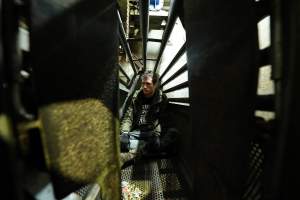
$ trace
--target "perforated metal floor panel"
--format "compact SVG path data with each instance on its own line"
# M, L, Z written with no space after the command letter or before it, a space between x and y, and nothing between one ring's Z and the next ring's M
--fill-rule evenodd
M160 174L161 186L162 184L164 198L170 200L186 200L185 190L184 189L183 184L176 172L174 168L171 160L167 159L161 159L157 161L159 169Z
M126 168L122 170L121 176L121 180L124 181L128 182L129 184L133 185L139 189L142 193L140 199L151 200L163 200L163 194L160 179L158 166L156 162L154 161L151 161L147 162L140 162Z
M141 197L137 199L146 200L186 200L184 190L180 181L176 174L171 161L168 159L156 159L158 160L145 161L141 161L133 165L121 170L121 179L123 183L124 181L130 185L135 187L139 189L142 193Z
M91 184L89 185L84 186L75 192L76 194L83 198L84 197L85 197L92 186Z

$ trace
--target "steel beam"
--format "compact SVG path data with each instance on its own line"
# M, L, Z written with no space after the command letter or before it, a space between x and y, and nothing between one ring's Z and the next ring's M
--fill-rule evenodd
M142 35L142 44L143 48L142 52L143 62L143 70L146 70L147 68L147 46L149 27L149 0L140 0L139 3L140 22L140 31Z
M186 103L190 103L190 102L189 98L169 98L167 99L171 102Z
M187 82L184 82L168 89L163 91L165 93L167 93L175 91L180 89L187 88L189 85L189 81L185 81Z
M130 82L130 78L124 70L120 64L118 64L118 65L120 72L124 75L127 80L127 82Z
M137 74L137 72L136 65L135 65L132 57L132 53L129 45L126 38L126 34L123 26L122 20L120 14L120 13L118 10L117 12L119 24L119 33L121 44L123 48L125 51L126 55L127 55L132 68L135 74Z
M120 118L121 121L124 117L127 110L131 103L131 101L133 97L133 96L137 89L139 85L138 83L139 83L141 76L142 75L137 75L133 81L131 86L130 87L130 91L129 91L125 100L122 106L119 110L119 114Z
M119 81L123 86L124 84L124 88L125 86L128 90L129 88L129 87L127 83L121 79L119 79Z
M177 77L183 73L187 71L187 64L184 65L176 72L165 81L161 84L161 88L162 87L168 83L173 80Z

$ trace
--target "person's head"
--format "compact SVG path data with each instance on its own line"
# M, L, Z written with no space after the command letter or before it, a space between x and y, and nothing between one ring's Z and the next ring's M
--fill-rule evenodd
M150 71L148 71L144 73L142 77L142 89L145 96L146 97L152 97L156 90L159 84L158 85L159 79L159 77L157 73L154 73Z

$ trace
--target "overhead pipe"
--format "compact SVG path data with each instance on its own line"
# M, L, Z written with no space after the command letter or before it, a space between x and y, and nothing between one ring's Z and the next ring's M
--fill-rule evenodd
M134 72L136 74L138 73L132 57L132 53L129 45L126 38L125 30L123 26L122 21L119 10L117 10L118 19L119 23L119 33L121 44L122 46L125 51L125 52L129 59L129 61Z
M178 9L180 4L180 0L174 0L171 2L168 19L165 30L163 34L162 40L156 63L155 64L154 71L155 73L161 60L162 55L166 46L168 40L174 27L176 20L178 16Z
M140 0L139 3L140 22L140 29L142 34L143 54L142 53L143 61L143 70L147 69L146 68L147 56L147 43L148 39L149 21L149 0Z

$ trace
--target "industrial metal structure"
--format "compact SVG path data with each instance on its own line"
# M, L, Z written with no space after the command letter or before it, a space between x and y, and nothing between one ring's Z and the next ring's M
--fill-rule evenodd
M298 196L297 184L291 180L298 180L299 175L296 136L300 132L296 120L300 113L299 102L300 98L298 86L300 72L298 50L300 46L299 21L300 2L296 0L232 0L228 1L206 0L177 0L165 1L168 16L157 16L152 22L149 0L44 0L0 0L0 121L1 199L25 200L30 199L65 199L73 195L80 199L98 199L113 200L122 198L121 181L132 182L145 192L140 199L267 200L283 200ZM140 76L147 68L159 72L162 89L167 95L187 88L189 96L169 96L170 121L181 134L177 147L179 153L175 156L154 158L146 162L140 162L121 170L119 159L119 123L127 109L134 93L140 84ZM178 18L185 29L186 40L163 70L160 65ZM271 74L270 80L274 85L274 92L263 95L257 93L260 68L270 64ZM258 23L267 17L271 18L270 32L271 44L263 49L259 49ZM156 58L148 56L149 42L160 43ZM150 38L148 32L153 29L163 29L162 38ZM256 111L269 111L276 117L268 119L255 115ZM188 73L188 79L166 87L184 73ZM174 71L174 65L186 54L187 62ZM28 40L21 39L24 34L28 34ZM130 5L135 9L131 14Z

